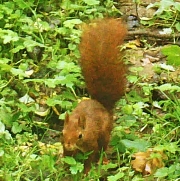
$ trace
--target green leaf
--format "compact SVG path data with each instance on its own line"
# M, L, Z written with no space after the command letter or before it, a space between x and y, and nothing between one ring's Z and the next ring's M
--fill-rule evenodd
M105 165L102 165L102 169L106 171L108 171L108 169L113 169L117 168L118 164L117 163L113 164L115 163L109 163Z
M83 0L87 5L91 6L95 5L99 5L100 3L100 1L98 0Z
M178 66L180 65L180 47L177 45L170 45L172 46L167 46L162 48L162 53L167 56L167 62L169 65L173 65Z
M2 107L0 111L0 120L2 120L2 121L6 126L11 127L12 123L12 117L10 112L6 110L6 107Z
M69 27L67 28L73 29L74 26L78 24L81 24L83 22L79 19L71 19L73 20L68 20L64 21L63 25L64 23L64 27Z
M133 105L126 105L124 106L123 106L122 110L124 113L129 115L132 114L134 109L133 110Z
M82 163L78 162L77 163L77 164L70 167L71 174L75 175L76 174L79 172L82 172L84 168L84 165Z
M138 81L138 77L133 75L128 75L128 79L130 83L136 83Z
M17 76L18 75L21 80L23 77L27 77L28 76L24 73L26 72L20 69L11 68L11 73L15 76Z
M0 121L0 134L4 133L5 129L5 125Z
M12 67L13 66L7 64L10 62L11 62L11 60L6 58L1 58L0 61L0 68L1 70L9 72Z
M67 109L73 108L72 107L72 102L68 101L62 101L61 103L61 107Z
M46 102L48 106L51 106L60 105L61 108L70 109L72 108L72 102L64 100L63 101L61 96L60 96L56 96L52 98L48 98ZM60 99L57 98L59 97Z
M174 92L175 91L180 92L180 87L175 85L171 85L170 83L167 83L160 86L157 86L156 88L161 91L163 92L166 91Z
M53 159L52 155L42 155L41 159L41 163L40 161L41 165L40 168L44 170L46 170L46 168L50 171L52 172L55 171L54 164L55 164L55 160Z
M31 106L33 105L29 106L23 103L18 103L17 105L22 112L25 113L31 112L35 112L36 110L34 106L35 105Z
M180 178L180 163L176 163L172 165L169 167L169 171L168 174L169 172L168 177L171 178Z
M25 37L27 38L23 41L25 42L23 43L26 48L27 48L28 52L33 52L34 47L38 46L39 47L46 47L44 45L35 41L30 38L32 37Z
M18 0L14 0L12 1L16 2L19 7L19 8L23 9L28 8L34 4L34 1L33 0L29 1Z
M19 123L15 122L14 121L12 128L13 129L11 129L14 134L20 133L22 131L22 127Z
M165 11L169 11L169 8L172 6L174 6L174 1L172 0L161 0L159 3L159 8L155 13L155 15L159 15L163 13Z
M122 178L123 178L125 174L121 172L117 173L117 174L112 176L108 176L107 179L109 181L117 181Z
M11 15L12 14L15 7L14 8L14 3L10 2L12 3L6 3L6 5L1 5L0 8L3 13L4 11L4 15L5 14Z
M180 13L180 2L175 2L174 4L176 11L177 9Z
M171 153L175 154L175 153L180 151L180 148L178 147L178 143L174 142L170 143L169 143L162 145L156 146L155 149L157 150L161 150L159 151L165 150Z
M78 66L76 65L74 65L76 64L72 62L60 61L59 61L56 66L58 66L55 68L62 70L64 71L62 72L73 72L75 68L76 69L77 68L78 70Z
M1 157L5 154L4 150L0 149L0 157Z
M125 139L120 141L125 145L126 148L135 149L138 151L144 151L149 147L149 143L146 141L142 139L138 139L133 141Z
M168 176L169 169L166 167L158 169L154 175L156 177L160 177L160 178Z
M76 165L77 162L76 161L73 157L65 156L67 157L62 158L63 161L69 165Z
M4 39L3 40L3 43L6 44L11 42L12 40L14 42L19 40L19 37L17 33L12 31L13 30L1 30L0 28L0 38Z
M180 23L178 21L175 25L176 29L180 32Z
M69 50L75 50L77 48L76 44L72 43L69 43L68 46Z
M18 45L18 46L12 49L11 51L12 53L16 53L25 48L24 46L20 45Z

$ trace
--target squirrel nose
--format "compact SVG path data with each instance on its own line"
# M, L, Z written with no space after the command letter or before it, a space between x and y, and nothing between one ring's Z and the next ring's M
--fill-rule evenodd
M66 142L66 146L69 148L73 146L72 142L70 140Z

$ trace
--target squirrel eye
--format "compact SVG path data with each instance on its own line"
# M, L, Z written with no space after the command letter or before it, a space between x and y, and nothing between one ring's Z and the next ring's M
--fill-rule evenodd
M82 134L79 134L79 139L83 138L82 137Z

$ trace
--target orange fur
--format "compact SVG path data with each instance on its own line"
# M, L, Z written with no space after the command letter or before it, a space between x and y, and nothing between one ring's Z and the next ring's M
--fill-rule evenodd
M79 47L81 55L80 63L87 87L89 93L92 97L92 99L84 100L80 102L70 115L67 114L65 119L63 133L64 142L63 144L65 156L69 155L73 156L79 152L84 152L82 153L93 151L89 158L85 162L85 174L89 171L92 162L97 162L99 157L99 151L106 150L110 138L110 134L113 126L113 114L112 110L116 102L124 93L126 81L125 75L126 71L126 67L122 60L122 54L119 50L118 46L122 44L127 31L123 23L114 19L101 19L103 20L98 20L87 26L83 32L81 42Z
M97 100L105 106L106 108L111 109L114 107L116 100L117 102L124 93L125 88L126 80L125 76L126 68L122 60L122 53L118 47L118 46L122 44L127 32L126 26L122 22L115 19L104 19L95 21L91 24L86 27L82 35L82 39L79 47L81 56L80 63L87 87L89 93L93 99Z

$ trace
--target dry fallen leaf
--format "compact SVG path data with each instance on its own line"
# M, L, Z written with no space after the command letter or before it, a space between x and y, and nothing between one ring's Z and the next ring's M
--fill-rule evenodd
M155 172L157 168L160 168L164 166L164 164L163 160L167 159L166 155L161 151L157 151L152 149L149 149L145 152L139 152L134 154L133 156L135 159L136 160L132 160L131 163L132 167L137 171L142 173L144 175L149 175Z
M126 48L135 49L138 47L140 47L141 43L139 39L138 39L131 41L125 44L125 46Z

